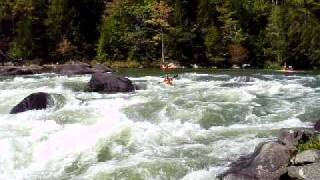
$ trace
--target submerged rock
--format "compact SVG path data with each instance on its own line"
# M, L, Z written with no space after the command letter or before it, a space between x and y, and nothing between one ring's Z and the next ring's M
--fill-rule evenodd
M320 162L320 150L307 150L305 151L304 151L298 154L294 157L292 161L293 161L293 164L297 165L302 164L306 164L311 163Z
M268 143L263 143L258 146L253 154L248 156L242 157L237 161L232 164L230 169L223 174L219 176L220 179L229 180L273 180L280 179L280 177L287 173L287 168L289 163L290 157L290 151L288 151L287 147L277 142L266 142Z
M288 175L293 179L298 179L315 180L319 180L320 178L320 163L313 163L315 164L310 164L302 166L292 166L288 168Z
M88 85L88 91L93 92L113 93L122 92L131 92L135 90L135 88L131 81L129 79L112 74L106 73L96 73L94 74L93 74L91 79Z

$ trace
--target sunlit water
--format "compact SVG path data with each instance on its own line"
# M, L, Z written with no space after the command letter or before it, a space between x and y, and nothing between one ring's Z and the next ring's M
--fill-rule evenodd
M259 142L271 139L277 136L278 130L282 128L308 126L320 115L320 76L313 74L288 75L257 72L252 73L212 72L198 73L192 72L180 74L173 87L163 86L161 76L156 75L128 76L132 81L147 88L130 94L104 94L83 92L85 86L91 76L68 76L45 75L9 78L2 78L0 82L0 180L21 179L34 180L92 179L96 180L123 179L137 180L144 179L178 179L189 180L212 179L227 168L228 164L243 154L251 153ZM57 99L58 105L48 110L30 111L15 115L9 115L10 109L28 95L35 92L45 92L62 94L65 99Z

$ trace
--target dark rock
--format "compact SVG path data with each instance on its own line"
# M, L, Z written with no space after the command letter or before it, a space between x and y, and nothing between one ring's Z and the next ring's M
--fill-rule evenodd
M280 132L278 139L281 143L285 145L292 150L296 150L296 146L300 143L304 143L313 138L316 134L314 130L310 128L299 128L297 129L281 129Z
M302 166L290 166L288 169L288 175L293 179L298 179L315 180L319 180L320 178L320 163L312 163L314 164L310 164Z
M38 92L40 93L34 93L25 98L17 105L10 111L10 114L15 114L23 112L30 110L38 110L45 109L54 103L53 102L53 101L50 95L51 94L49 94L42 92Z
M293 164L298 165L311 163L320 162L320 150L308 150L304 151L298 154L292 159L293 163Z
M77 75L90 74L99 73L97 72L103 73L107 72L111 72L113 71L109 68L108 68L101 64L98 64L93 67L91 67L91 65L84 63L79 63L75 64L71 64L55 65L50 65L52 66L47 65L46 68L46 69L50 69L55 72L59 74L66 75Z
M273 180L278 179L287 173L287 167L289 163L290 157L290 151L288 151L287 147L277 142L266 142L268 143L263 143L258 146L252 155L242 157L237 161L232 164L230 169L217 178L223 179L230 180Z
M92 74L96 72L96 71L93 70L90 65L83 63L79 63L81 64L72 64L56 65L54 68L55 72L59 74L66 75L77 75Z
M320 120L318 120L314 125L314 129L318 131L320 131Z
M118 92L131 92L135 90L134 86L130 80L126 78L118 76L113 74L107 73L94 73L89 83L88 87L88 91L93 92L115 93Z

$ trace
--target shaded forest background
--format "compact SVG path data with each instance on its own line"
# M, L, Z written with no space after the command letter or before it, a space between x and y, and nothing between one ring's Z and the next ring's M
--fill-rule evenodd
M258 68L277 68L286 63L298 69L320 69L320 0L314 0L112 0L0 0L0 48L1 52L16 59L37 60L42 63L63 62L70 60L86 60L97 61L105 63L120 62L146 65L159 64L161 57L162 38L165 45L165 57L168 62L175 61L183 65L197 64L203 66L227 67L249 63Z

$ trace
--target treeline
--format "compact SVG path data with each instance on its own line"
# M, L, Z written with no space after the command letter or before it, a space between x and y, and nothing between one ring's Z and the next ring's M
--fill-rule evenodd
M300 69L320 68L320 0L314 0L160 0L4 0L0 1L0 49L14 58L33 59L40 59L43 63L73 60L96 60L101 62L132 61L147 65L160 63L163 41L166 61L176 61L183 65L197 64L207 66L227 67L249 63L256 67L263 68L276 68L286 63Z

